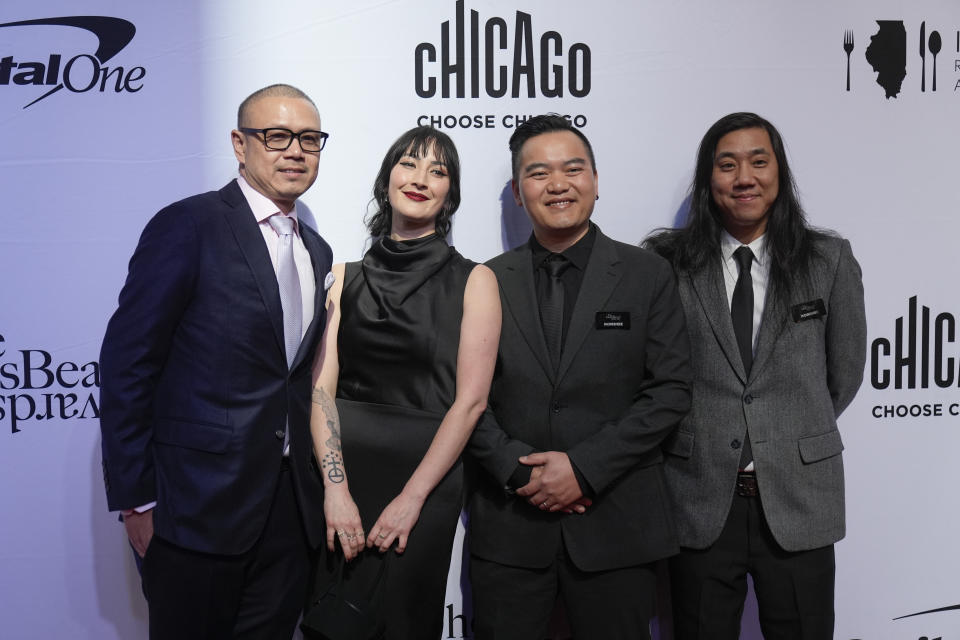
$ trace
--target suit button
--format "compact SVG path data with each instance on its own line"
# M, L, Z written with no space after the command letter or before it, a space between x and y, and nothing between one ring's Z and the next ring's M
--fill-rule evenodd
M739 449L741 446L741 442L737 439L735 439L731 441L730 445L732 449Z
M275 433L276 438L280 440L283 440L285 434L283 430L276 430Z
M555 402L552 407L553 412L555 413L559 413L561 408L559 402Z
M753 400L752 395L749 395L749 394L745 396L744 399L745 404L751 404Z

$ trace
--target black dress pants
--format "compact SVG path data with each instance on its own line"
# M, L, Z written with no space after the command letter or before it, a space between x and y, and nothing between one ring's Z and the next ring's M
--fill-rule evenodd
M142 581L149 608L150 640L286 640L291 638L305 602L312 558L294 493L290 469L284 464L264 531L251 549L240 555L230 556L202 553L182 548L154 535L142 563Z
M650 638L649 624L653 615L656 579L654 564L647 564L594 572L582 571L575 566L564 550L553 563L544 569L531 569L504 565L472 556L470 569L474 601L474 624L475 640L541 640L546 637L549 621L559 593L562 597L574 640L641 640Z
M835 558L833 545L805 551L787 552L777 544L765 520L760 496L748 497L735 495L728 519L718 540L709 548L702 550L683 548L680 554L669 560L675 635L675 640L736 640L739 636L741 620L747 589L747 573L752 576L758 603L760 625L765 640L828 640L833 638Z

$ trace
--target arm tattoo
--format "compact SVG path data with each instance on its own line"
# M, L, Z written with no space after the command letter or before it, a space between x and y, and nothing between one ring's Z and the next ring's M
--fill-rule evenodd
M322 389L314 388L312 396L313 403L318 405L323 412L326 418L326 424L331 434L324 444L333 451L339 452L342 451L340 430L337 413L335 407L328 394Z
M345 474L342 465L342 460L339 453L333 452L328 452L323 458L322 463L322 467L326 472L327 478L333 483L337 484L343 482L345 478Z

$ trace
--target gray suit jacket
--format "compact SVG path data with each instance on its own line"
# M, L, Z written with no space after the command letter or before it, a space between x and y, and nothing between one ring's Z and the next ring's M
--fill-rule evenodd
M553 563L563 544L577 568L596 571L640 564L674 554L678 549L663 478L661 444L689 407L689 347L674 279L668 263L653 253L614 241L598 232L572 315L558 371L554 373L540 323L530 247L527 243L488 262L500 284L503 321L497 365L487 411L474 432L468 450L484 470L471 500L470 550L479 557L512 566L539 568ZM542 512L504 489L522 454L549 450L566 452L592 491L594 502L582 516ZM608 312L617 319L603 325Z
M843 447L836 419L856 395L862 379L866 347L866 329L861 271L846 240L817 233L815 244L817 252L809 283L796 283L789 301L768 291L749 380L745 375L733 329L719 259L697 273L679 273L679 289L690 335L694 371L693 408L666 445L666 475L674 506L681 546L697 549L706 548L718 538L729 513L735 489L741 443L749 429L763 509L770 528L779 545L791 552L829 545L845 535ZM825 315L794 320L795 305L823 300Z

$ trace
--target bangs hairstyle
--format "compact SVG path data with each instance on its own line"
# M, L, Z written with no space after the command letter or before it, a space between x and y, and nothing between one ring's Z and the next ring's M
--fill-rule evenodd
M374 183L372 201L375 205L375 212L365 220L370 236L377 237L388 235L392 227L392 208L389 201L389 189L390 173L403 156L408 155L421 159L432 149L438 160L443 164L449 179L449 188L446 199L436 217L435 228L438 235L446 237L450 230L452 216L459 207L461 197L460 188L460 166L458 153L452 140L444 133L432 127L422 126L407 131L394 142L386 153Z

